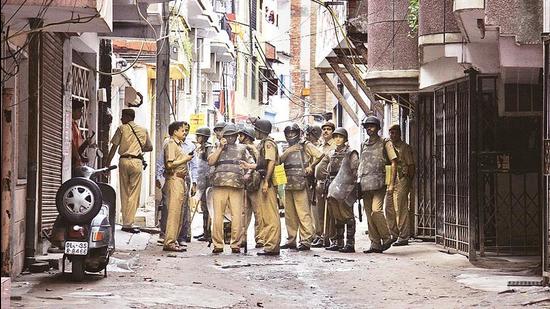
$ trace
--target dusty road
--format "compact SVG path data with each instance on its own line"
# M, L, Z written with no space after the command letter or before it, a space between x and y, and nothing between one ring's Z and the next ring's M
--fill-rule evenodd
M358 235L357 254L332 253L318 248L308 252L284 251L280 257L259 257L255 255L258 249L249 249L248 254L225 254L213 256L205 243L192 242L186 253L167 254L156 243L157 237L142 233L139 239L144 244L132 246L133 240L126 235L126 246L117 252L109 276L90 275L84 283L72 283L57 271L43 274L29 274L20 276L13 284L12 307L41 308L175 308L179 307L234 308L411 308L513 307L536 301L531 307L550 306L550 289L538 287L506 287L508 280L539 280L529 269L532 263L521 261L485 260L473 265L464 257L440 252L441 248L430 243L415 242L407 247L392 248L383 254L366 255L360 252L368 247L367 235ZM364 222L357 231L366 230Z

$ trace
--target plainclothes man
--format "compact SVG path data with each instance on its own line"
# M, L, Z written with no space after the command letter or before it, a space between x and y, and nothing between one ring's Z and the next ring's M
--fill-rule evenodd
M318 221L315 222L317 241L312 242L312 247L328 247L331 245L331 241L336 242L335 237L336 235L334 227L334 218L332 218L330 212L325 211L326 199L325 193L326 189L325 186L328 175L327 166L328 163L322 161L315 167L316 191L315 189L316 201L316 208L317 212L315 217ZM321 126L323 139L321 149L322 153L326 156L331 150L335 149L332 139L332 135L335 129L334 123L327 121Z
M86 149L90 144L92 137L84 139L80 131L78 123L82 116L83 103L73 98L72 103L72 139L71 141L72 149L71 153L72 157L72 168L78 167L83 165L88 162L87 158L82 155Z
M287 183L285 186L285 222L288 234L287 243L281 246L281 249L298 249L299 251L310 250L311 242L314 232L313 222L311 213L310 202L310 195L308 185L307 177L312 174L315 167L322 157L322 153L310 142L307 141L301 142L301 129L296 123L291 126L287 126L284 130L285 137L290 147L285 150L281 156L280 161L284 163L284 167L287 178ZM298 230L300 235L300 244L297 248Z
M244 186L252 171L248 170L245 178L245 172L241 167L241 161L249 163L254 163L245 146L236 144L238 131L234 124L229 124L224 127L219 146L213 152L208 158L209 165L215 167L212 177L214 210L213 219L212 238L214 246L212 253L217 254L223 252L224 242L223 224L226 207L229 207L231 215L231 240L230 245L232 253L240 253L240 245L242 238L242 221L244 197Z
M415 165L411 146L404 142L401 138L401 131L400 126L396 124L389 128L390 138L397 156L397 176L395 180L395 187L392 194L388 193L389 197L386 207L386 216L390 232L393 238L398 239L392 246L403 246L408 245L408 241L410 237L410 222L408 200L410 191L415 172Z
M263 241L261 235L261 231L263 230L263 226L261 222L261 214L260 216L261 207L251 197L258 191L261 181L261 177L258 172L254 170L251 175L250 180L245 184L246 196L245 222L242 246L246 246L247 240L247 231L251 221L252 213L254 214L254 229L255 233L254 235L256 244L263 246ZM255 136L254 128L247 126L239 130L239 136L238 134L239 143L246 146L254 161L257 162L260 153L254 144Z
M121 207L123 226L121 230L132 233L140 233L139 228L133 226L137 209L140 201L142 174L145 167L144 164L143 152L151 152L153 148L146 129L134 123L135 113L134 109L123 109L121 119L122 125L119 126L111 140L112 146L104 166L109 166L117 150L120 156L119 164L118 168L119 172Z
M368 116L363 125L367 132L368 138L363 142L361 150L360 164L358 170L358 177L360 177L360 183L366 216L368 225L369 237L371 241L371 247L363 253L381 253L389 248L394 241L389 232L386 219L384 215L383 208L384 198L386 194L386 190L391 194L394 189L394 180L396 176L397 156L390 141L383 140L378 134L380 128L380 122L375 116ZM386 188L386 164L391 161L391 171L389 184Z
M211 237L210 216L206 202L206 188L210 186L208 182L208 176L210 168L207 160L212 151L212 145L208 141L211 135L211 130L207 127L202 127L196 130L196 143L195 141L196 148L195 155L192 161L194 166L191 170L193 183L192 188L192 195L198 195L197 198L200 198L201 208L203 215L203 234L193 237L201 241L210 241Z
M355 252L355 239L356 223L353 210L353 206L357 198L355 191L355 187L357 176L356 172L359 164L359 154L347 144L348 138L348 132L343 128L337 128L333 134L333 140L336 148L330 151L323 159L328 166L329 178L330 183L327 194L327 204L328 210L331 216L335 220L336 240L331 246L324 249L332 251L337 251L345 253L350 253ZM346 231L346 240L344 246L344 228Z
M256 164L250 164L242 163L242 167L255 169L261 174L261 182L260 187L253 197L253 199L261 209L261 221L264 229L261 233L264 243L264 250L256 254L262 256L274 256L280 254L281 228L277 199L277 188L273 183L272 179L275 166L279 162L279 157L276 143L269 135L272 129L272 125L269 120L259 119L254 122L256 138L261 141L257 146L259 154L258 160Z
M185 138L188 125L183 122L175 122L169 125L169 134L172 136L164 148L165 171L166 181L165 186L167 201L167 210L166 229L163 250L181 252L187 250L179 246L177 239L182 227L182 208L187 198L187 187L186 180L188 172L188 163L193 157L183 151L182 147L183 139Z

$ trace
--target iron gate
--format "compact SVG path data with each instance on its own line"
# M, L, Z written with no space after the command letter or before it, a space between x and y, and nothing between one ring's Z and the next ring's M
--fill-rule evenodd
M416 153L417 171L416 184L417 192L416 196L415 223L415 237L420 238L427 238L431 239L435 238L435 223L436 217L433 174L434 172L433 147L434 105L434 96L433 95L420 95L416 110L416 126L415 135Z
M550 38L545 43L545 66L544 71L545 87L545 91L543 109L544 116L543 135L543 141L544 145L543 150L543 173L545 204L545 209L543 219L543 238L545 243L543 243L543 274L546 278L547 284L550 279Z

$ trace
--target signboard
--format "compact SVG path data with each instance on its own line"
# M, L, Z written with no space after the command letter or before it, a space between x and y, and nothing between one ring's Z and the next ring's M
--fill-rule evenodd
M192 114L190 118L190 133L194 134L198 128L202 127L206 125L205 116L204 114Z

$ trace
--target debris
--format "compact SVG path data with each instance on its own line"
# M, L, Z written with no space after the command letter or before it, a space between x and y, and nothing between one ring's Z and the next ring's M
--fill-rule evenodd
M353 262L357 261L353 259L341 258L336 258L332 257L334 258L323 258L323 262L327 263L331 262L335 262L338 261L343 263L344 262Z
M114 296L114 294L110 292L74 292L69 294L72 296L89 297L103 297Z
M63 300L63 297L57 296L37 296L37 298L42 299L57 300Z
M220 267L223 269L238 268L245 267L249 267L253 265L251 264L248 263L244 264L238 264L226 265Z
M497 293L499 294L514 293L517 291L514 289L508 289L506 290L504 290Z
M167 253L167 257L175 257L173 258L177 257L177 255L173 253L169 253L168 255Z
M44 290L49 292L54 290L51 290L53 289L48 288L47 288Z
M257 307L263 308L264 307L262 302L257 302Z
M218 263L215 263L215 265L219 266L223 269L236 268L248 267L255 266L286 266L297 265L299 264L295 262L291 262L289 263L252 263L240 264L236 264L222 265Z
M12 300L17 301L22 300L22 296L18 295L12 295L11 297L10 295L10 300Z
M544 302L550 302L550 297L546 297L548 298L545 298L537 300L527 302L523 303L522 302L522 306L526 306L530 305L537 304Z
M202 282L194 281L193 280L192 284L202 284Z

